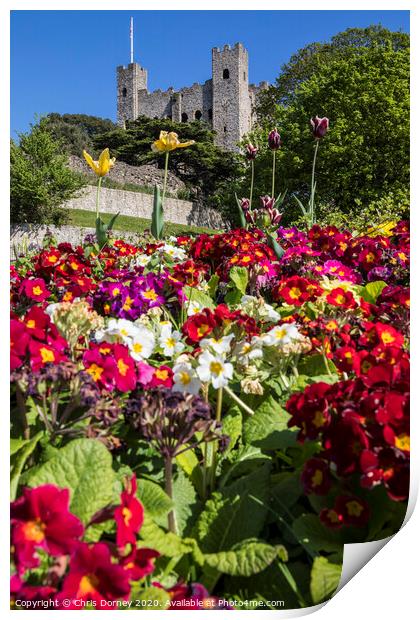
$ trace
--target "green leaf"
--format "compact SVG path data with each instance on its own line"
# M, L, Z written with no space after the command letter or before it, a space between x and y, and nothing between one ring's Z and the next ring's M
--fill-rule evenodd
M227 415L224 416L222 422L222 432L230 437L230 441L227 449L224 454L227 455L235 446L242 434L242 414L240 409L237 405L233 405L229 410Z
M205 292L189 286L184 286L183 291L187 298L185 304L187 308L189 301L198 303L202 306L207 308L214 309L215 304L211 297L205 293Z
M248 270L244 267L233 266L229 273L230 280L234 285L238 291L245 295L249 279Z
M281 554L286 554L287 559L287 552L283 546L274 546L253 540L245 540L231 550L212 554L204 554L204 559L205 565L222 573L234 576L250 576L260 572L266 568Z
M318 604L330 598L337 588L341 577L342 569L341 565L330 563L326 557L317 557L314 560L311 572L310 585L311 596L314 604Z
M159 588L154 586L150 586L143 589L137 589L134 586L131 592L131 600L134 604L128 609L138 611L150 611L168 608L170 601L170 594L163 588Z
M117 218L120 214L120 212L118 212L118 213L114 215L106 226L106 230L109 231L111 231L115 222Z
M258 408L253 416L248 417L245 421L243 427L243 439L245 443L254 445L266 450L275 449L282 449L296 443L296 432L287 428L287 426L290 416L279 404L273 396L269 396Z
M220 278L217 274L213 274L209 280L207 284L208 286L208 292L211 298L215 298L216 293Z
M112 459L111 455L104 445L99 440L82 438L74 440L58 451L57 455L42 465L28 480L28 486L33 487L49 483L62 488L69 488L71 497L70 510L86 525L96 512L108 505L118 501L118 496L115 489L116 475L112 467Z
M192 547L191 543L187 544L178 536L176 534L166 531L157 525L149 514L145 511L143 524L140 532L140 536L143 541L145 546L152 548L156 550L163 555L167 557L173 557L180 556L191 551Z
M335 365L332 361L327 358L326 362L321 354L304 355L299 362L298 367L299 374L306 375L312 377L319 375L327 374L327 365L331 372L337 374L337 369Z
M155 185L154 193L153 208L151 226L151 232L154 238L158 240L162 238L163 225L164 221L162 201L158 185Z
M193 450L188 450L181 454L176 457L176 462L183 470L187 475L193 484L198 493L202 494L203 480L202 475L202 471L198 459Z
M159 517L167 515L173 505L173 502L158 484L144 478L140 478L138 481L138 485L137 496L142 503L145 509L153 517Z
M325 551L330 552L337 551L342 549L343 544L340 532L332 530L324 526L317 515L309 514L298 517L293 523L293 530L300 544L312 551Z
M369 303L375 304L378 298L387 284L386 282L379 280L377 281L371 282L367 284L359 290L359 292L362 298Z
M207 502L197 521L196 530L196 536L203 552L208 553L216 553L223 550L229 550L236 544L247 538L254 538L258 536L263 526L267 512L267 504L269 489L269 482L270 462L265 461L255 472L241 478L219 492L215 492Z
M96 236L96 240L100 250L101 249L106 245L108 240L107 233L107 226L100 217L97 217L95 222Z
M235 192L235 199L236 199L238 215L239 215L240 227L246 229L247 225L245 217L240 201Z
M278 260L280 260L284 254L286 252L285 251L280 245L277 241L273 233L267 235L267 244L274 252Z
M11 455L10 493L10 500L13 501L15 500L20 477L25 464L27 460L34 450L37 444L44 435L45 434L41 431L30 440L16 439L11 439L10 443Z
M193 485L189 478L180 470L173 483L173 501L175 509L175 514L178 534L183 535L187 526L188 522L190 522L197 510L197 496Z

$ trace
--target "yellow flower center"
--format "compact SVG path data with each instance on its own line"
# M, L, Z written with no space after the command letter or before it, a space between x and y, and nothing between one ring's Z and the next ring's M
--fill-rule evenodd
M117 363L117 366L119 371L122 376L126 376L127 372L129 369L129 365L125 363L122 359L119 359Z
M182 385L187 385L191 382L191 378L188 372L184 371L182 371L179 376L180 383L182 383Z
M198 334L200 337L205 335L206 334L208 330L208 326L205 324L203 324L199 326L197 330Z
M33 287L32 291L34 295L38 296L42 294L42 292L43 292L41 287L37 285L38 286Z
M384 344L389 344L394 342L395 341L395 337L389 332L385 331L381 334L381 339Z
M280 329L275 332L275 338L279 340L283 339L287 334L287 330L283 328L284 329Z
M99 580L97 576L93 574L89 574L82 577L80 581L79 586L77 593L77 598L81 598L86 596L90 594L94 594L96 591L99 584Z
M212 361L210 364L210 371L214 374L218 376L222 373L223 369L223 365L220 362L216 361Z
M134 343L133 346L133 351L138 354L139 353L141 353L143 349L143 345L140 343Z
M122 510L122 512L124 523L127 527L128 526L131 518L132 517L132 513L127 507L123 507Z
M323 412L318 410L319 411L316 411L313 419L313 423L316 428L318 428L324 425L325 422Z
M336 297L336 302L340 304L344 304L345 302L345 298L342 294L338 294Z
M162 380L166 380L168 377L168 371L165 369L158 369L155 374L158 379Z
M42 523L40 519L36 519L35 521L29 521L23 525L23 530L24 536L26 540L36 542L34 543L39 543L43 541L45 537L44 531L46 526Z
M323 475L321 470L316 470L313 476L311 481L313 486L318 486L322 484L323 479Z
M123 310L130 310L132 305L134 301L134 299L133 299L128 296L126 298L123 306Z
M300 289L296 287L292 287L289 292L290 297L293 299L299 299L299 298L301 295L302 294Z
M94 363L87 369L87 373L91 375L94 380L97 381L99 380L104 370L104 369L98 366L98 365Z
M154 301L158 298L158 295L154 289L147 289L147 290L142 293L142 294L144 298L149 300Z
M166 346L169 348L173 348L175 346L176 342L176 340L174 338L170 337L165 341Z
M52 362L55 360L55 356L53 351L44 347L41 347L40 352L43 363Z
M363 511L363 507L359 502L355 501L351 501L346 503L346 507L349 515L359 517L360 515Z
M410 437L408 434L404 433L397 436L396 435L395 442L395 446L399 449L406 451L410 451Z
M28 328L33 329L35 326L35 321L31 319L29 320L28 320L26 324Z

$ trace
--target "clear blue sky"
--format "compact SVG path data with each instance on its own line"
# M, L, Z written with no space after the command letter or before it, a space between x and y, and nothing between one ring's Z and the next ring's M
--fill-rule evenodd
M14 138L17 132L26 131L35 114L45 114L49 112L89 114L116 120L115 66L129 63L129 17L133 14L135 26L135 60L149 70L149 89L186 86L196 82L202 82L211 77L211 47L242 41L250 53L250 82L274 81L281 67L296 50L313 41L326 41L333 35L350 27L365 27L372 24L380 24L392 30L409 31L409 11L141 11L13 11L11 17L11 133Z

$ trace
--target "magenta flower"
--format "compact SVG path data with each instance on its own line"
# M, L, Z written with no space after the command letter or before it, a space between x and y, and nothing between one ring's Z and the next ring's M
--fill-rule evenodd
M315 139L319 139L325 136L328 130L329 126L329 119L326 117L320 118L316 116L310 119L310 121L312 128L313 135Z
M271 150L276 150L280 149L281 145L281 140L280 135L277 130L277 128L276 128L271 131L270 132L268 136L268 145Z

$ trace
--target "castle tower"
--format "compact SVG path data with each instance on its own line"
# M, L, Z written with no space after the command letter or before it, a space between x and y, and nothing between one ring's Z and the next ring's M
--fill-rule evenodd
M213 47L212 53L213 117L213 129L217 132L216 141L217 145L227 150L238 150L237 144L245 133L251 129L251 101L249 89L248 68L248 52L241 43L236 43L232 49L228 44L224 46L222 50Z
M127 66L117 66L117 121L120 126L124 126L125 120L135 120L139 115L138 94L140 90L147 90L147 70L143 68L138 64L133 62Z

